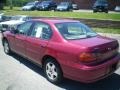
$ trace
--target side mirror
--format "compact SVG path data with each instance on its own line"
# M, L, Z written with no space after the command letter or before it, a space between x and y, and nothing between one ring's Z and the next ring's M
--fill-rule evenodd
M0 32L3 33L5 31L2 29L0 29Z
M2 27L2 25L0 25L0 31L1 33L4 32L4 31Z
M18 33L20 32L16 29L14 28L11 28L11 33L17 34Z
M25 32L23 30L19 30L19 34L23 34L24 36Z

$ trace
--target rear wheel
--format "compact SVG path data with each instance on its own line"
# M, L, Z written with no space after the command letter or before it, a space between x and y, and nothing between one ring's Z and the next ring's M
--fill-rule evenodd
M3 42L4 52L7 54L11 54L11 52L9 44L7 40L4 40Z
M70 12L74 11L72 10L74 9L69 9Z
M105 13L108 13L108 11L105 11Z
M53 7L51 7L50 10L55 10L55 8Z
M94 10L93 9L93 13L96 13L98 11Z
M46 77L48 80L49 81L55 84L57 84L61 82L63 78L62 70L61 70L60 66L56 61L55 63L54 59L47 59L44 64L44 72L46 76Z

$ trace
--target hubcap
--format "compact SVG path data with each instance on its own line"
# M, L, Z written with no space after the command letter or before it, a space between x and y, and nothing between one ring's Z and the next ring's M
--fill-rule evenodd
M46 73L49 79L54 80L56 79L58 75L56 67L53 63L49 62L48 64L47 62L46 69Z
M7 54L9 51L9 46L7 42L5 40L4 45L4 49Z

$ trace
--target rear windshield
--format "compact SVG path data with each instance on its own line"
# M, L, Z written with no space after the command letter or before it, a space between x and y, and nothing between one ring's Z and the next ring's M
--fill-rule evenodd
M34 3L36 2L31 2L26 4L27 6L32 5L36 4Z
M60 5L68 5L70 3L66 2L61 2Z
M64 38L69 40L74 39L76 39L87 38L96 36L97 34L90 29L90 28L83 24L79 22L67 22L63 23L59 23L55 24L55 25L60 33Z
M41 2L41 4L45 4L46 6L46 4L50 4L50 1L45 1Z
M105 0L97 0L95 4L106 4L109 3Z

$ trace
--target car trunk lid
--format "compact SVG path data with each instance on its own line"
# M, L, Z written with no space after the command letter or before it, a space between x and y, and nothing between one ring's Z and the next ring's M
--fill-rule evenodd
M77 45L79 45L84 46L87 50L87 52L92 53L94 53L96 56L97 60L93 61L95 62L88 63L92 65L93 64L98 64L103 62L117 55L118 53L118 45L119 47L117 40L101 36L95 36L97 37L93 37L79 40L71 40L70 43Z

